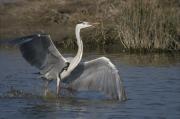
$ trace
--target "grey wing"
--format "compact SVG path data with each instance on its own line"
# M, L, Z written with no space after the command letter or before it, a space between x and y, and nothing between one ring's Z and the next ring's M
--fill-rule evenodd
M23 57L24 57L27 62L39 69L41 74L43 75L47 74L45 78L52 79L56 78L57 73L65 66L65 63L66 61L63 56L62 56L54 45L49 35L44 35L36 34L38 35L33 35L20 38L18 38L12 41L13 42L11 43L18 44Z
M78 90L92 90L104 92L104 93L112 98L112 99L125 100L127 99L125 91L122 80L120 78L118 71L115 67L110 61L110 60L104 57L102 57L97 59L96 59L79 65L72 74L72 77L69 77L69 81L68 79L63 80L67 83L68 82L70 87L73 89Z

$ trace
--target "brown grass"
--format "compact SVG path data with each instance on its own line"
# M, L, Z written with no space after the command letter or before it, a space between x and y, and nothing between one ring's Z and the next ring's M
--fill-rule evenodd
M114 2L111 1L111 2L108 9L106 9L109 13L103 12L105 13L110 15L111 16L106 15L103 19L103 25L99 33L101 37L100 39L103 39L103 45L108 44L113 42L112 39L114 39L114 43L115 42L119 41L124 48L129 50L133 49L144 50L150 51L159 49L162 50L179 50L180 48L180 2L173 0L175 1L171 1L165 0L166 1L158 0L135 0L137 1L128 0L120 1L114 0ZM104 19L108 19L109 20L104 20ZM111 21L111 23L107 22Z
M121 47L120 49L128 50L132 51L135 50L144 51L167 50L180 50L180 2L177 0L90 0L92 1L84 0L75 0L77 1L69 0L17 0L22 2L3 4L0 5L0 38L8 38L35 33L44 32L49 33L58 45L66 47L76 47L75 42L74 27L78 20L94 21L98 21L102 24L98 28L94 29L86 30L82 32L82 36L85 47L96 48L100 47L101 48L114 47L114 45L117 47Z

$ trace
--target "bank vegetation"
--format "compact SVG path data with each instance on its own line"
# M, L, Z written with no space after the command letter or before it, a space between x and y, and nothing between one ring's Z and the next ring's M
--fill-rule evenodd
M180 0L17 0L17 2L9 3L0 3L0 35L1 39L6 39L36 33L49 33L58 46L68 48L75 48L76 46L74 31L75 24L80 20L83 20L93 22L100 22L99 26L95 28L82 31L82 37L85 47L89 48L98 49L112 49L126 51L180 51Z

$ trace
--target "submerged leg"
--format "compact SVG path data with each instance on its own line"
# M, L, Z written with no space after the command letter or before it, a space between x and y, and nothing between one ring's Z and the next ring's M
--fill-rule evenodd
M44 96L47 96L47 94L49 90L48 89L49 81L47 80L45 80L44 89Z

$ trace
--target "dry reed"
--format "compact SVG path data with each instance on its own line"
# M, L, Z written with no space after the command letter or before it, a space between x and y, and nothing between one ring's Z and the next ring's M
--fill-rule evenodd
M1 24L0 31L0 37L3 38L12 37L29 34L31 33L44 32L50 33L52 37L56 42L59 45L67 47L75 47L74 23L75 25L78 20L95 21L99 21L101 24L97 29L93 30L82 32L83 41L86 47L95 48L99 47L104 48L115 45L122 48L121 49L133 51L134 50L144 51L165 50L180 50L180 4L179 0L90 0L92 1L78 0L74 1L70 0L36 0L31 1L29 0L25 0L24 4L20 4L0 6L0 20Z

